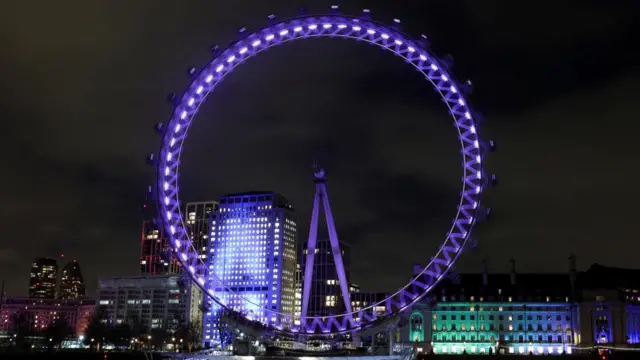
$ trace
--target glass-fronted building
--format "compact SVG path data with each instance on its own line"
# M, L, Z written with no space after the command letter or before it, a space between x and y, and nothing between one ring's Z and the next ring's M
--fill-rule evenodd
M210 239L208 259L209 275L207 286L213 289L215 294L223 303L251 319L278 326L288 326L293 320L295 304L296 250L296 220L294 210L285 197L272 192L253 192L222 196L218 211L211 214ZM216 326L217 307L209 301L209 307L205 315L203 338L205 346L217 346L218 330Z
M58 295L58 299L71 300L75 300L86 296L86 290L81 270L79 264L76 260L74 260L67 263L63 269L60 279L60 285Z
M30 274L29 291L29 298L56 299L58 268L58 264L56 259L48 258L37 258L32 263Z

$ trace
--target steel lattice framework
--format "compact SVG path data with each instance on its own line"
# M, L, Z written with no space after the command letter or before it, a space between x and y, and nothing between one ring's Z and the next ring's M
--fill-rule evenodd
M415 41L397 30L367 19L336 14L321 16L305 16L275 23L247 36L223 51L199 72L194 73L190 84L175 104L171 118L163 129L163 141L156 164L158 169L156 191L159 202L160 216L170 238L170 242L179 260L195 282L205 293L222 306L226 306L211 289L222 287L232 291L213 274L209 273L188 235L180 207L178 177L183 145L187 137L188 130L201 105L223 79L246 60L270 48L294 40L322 37L346 38L368 43L389 51L402 58L422 73L440 95L447 106L457 129L461 148L463 171L461 196L453 222L442 245L419 274L409 283L383 301L352 313L319 317L310 317L283 322L291 324L287 330L300 333L334 334L354 331L379 324L408 308L431 290L445 275L461 253L480 212L480 200L486 183L483 171L483 146L479 137L474 114L464 96L460 85L456 83L445 67L420 41ZM381 317L373 310L378 306L385 306L386 315ZM290 318L291 314L273 314L283 318Z

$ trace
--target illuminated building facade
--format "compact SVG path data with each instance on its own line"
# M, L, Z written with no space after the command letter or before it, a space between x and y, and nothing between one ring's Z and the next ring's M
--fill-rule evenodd
M55 299L56 294L58 267L57 260L50 258L37 258L32 263L30 275L29 294L29 298Z
M158 329L173 330L190 323L201 321L201 313L202 293L196 285L189 280L177 275L157 275L149 276L106 278L99 279L98 288L98 310L102 317L102 321L108 326L113 326L124 323L133 324L139 324L149 329Z
M320 239L316 242L314 261L313 263L307 316L322 316L336 314L341 314L345 312L345 308L338 275L338 271L332 251L331 241L328 238ZM345 276L349 279L349 264L350 255L349 247L346 243L339 241L344 266ZM301 259L301 268L306 270L306 262L308 250L306 241Z
M161 221L156 218L158 211L155 194L149 186L143 206L143 219L141 233L141 245L140 272L142 276L166 275L177 274L181 272L181 266L178 260L172 254L173 251L169 243L163 227Z
M485 263L481 274L464 274L452 279L443 280L432 292L433 296L414 306L407 314L407 325L401 329L403 341L418 342L422 351L432 350L437 353L481 353L532 354L537 355L571 353L576 346L587 347L598 345L625 347L640 343L640 271L607 267L595 264L584 272L576 271L576 258L572 255L569 259L569 272L562 274L516 274L514 260L509 274L489 274Z
M95 300L69 300L41 299L21 297L7 297L2 300L0 316L0 333L11 333L16 330L17 326L16 321L22 321L32 328L34 333L43 331L58 321L63 321L71 327L74 331L76 336L84 334L90 322L95 310Z
M284 196L271 192L252 192L225 196L220 199L219 210L211 214L211 227L208 263L209 271L208 285L223 302L235 310L245 314L250 318L266 323L285 326L292 320L295 310L296 242L296 220L294 210ZM203 338L204 346L215 346L218 337L215 323L216 313L214 304L207 304L210 308L205 315ZM264 308L287 315L283 318L263 309Z
M142 276L167 275L180 273L181 269L179 261L173 257L172 251L162 226L156 219L143 220L142 228L141 243L141 252L140 271Z
M488 274L485 267L481 274L464 274L452 279L443 280L432 292L433 297L424 301L409 313L409 321L403 332L405 339L412 342L430 342L435 353L459 354L464 352L469 353L477 353L532 354L537 355L571 353L573 348L579 341L579 309L574 300L574 285L571 274L517 274L515 270L515 261L512 261L511 273L505 274Z
M299 326L300 321L302 302L302 272L300 264L296 264L295 286L294 293L294 323Z
M380 316L384 315L386 308L384 301L389 295L385 293L365 292L361 292L359 286L354 284L350 284L349 288L350 292L350 298L352 306L352 311L356 312L360 310L369 306L375 305L374 311ZM358 317L354 320L360 320Z
M195 248L200 252L200 256L206 264L207 260L207 249L209 245L210 227L211 214L217 210L218 204L216 201L203 201L201 202L191 202L186 204L185 209L185 225L190 237L193 242Z
M640 343L640 270L624 269L603 266L595 263L586 272L579 274L578 279L580 310L580 330L583 345L607 345L612 346L631 345Z
M80 267L77 261L74 260L67 263L63 269L61 275L58 296L59 299L68 300L75 300L86 296L86 291L84 282Z
M301 318L316 316L322 317L332 314L352 314L347 266L345 263L349 257L346 244L339 240L331 207L327 187L326 172L315 163L313 176L316 190L314 196L309 234L302 257L303 280L302 295ZM328 235L328 240L318 237L321 211L323 211ZM308 321L302 320L306 326Z

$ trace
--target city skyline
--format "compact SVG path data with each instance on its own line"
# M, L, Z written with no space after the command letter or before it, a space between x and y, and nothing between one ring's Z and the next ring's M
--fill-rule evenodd
M140 206L153 169L144 166L144 156L158 148L150 130L155 122L168 116L171 106L162 102L166 93L182 89L188 80L177 69L203 65L210 56L206 48L213 43L226 44L241 24L262 25L267 14L296 10L282 3L246 5L247 10L184 6L176 16L174 7L159 1L143 29L137 19L147 13L147 8L96 2L71 9L57 3L41 13L57 15L34 19L41 25L28 28L14 20L29 10L18 3L5 14L0 27L6 35L8 79L0 87L15 98L0 100L0 113L9 120L6 147L22 149L19 157L7 150L2 155L11 170L0 182L8 190L1 212L11 227L0 243L0 274L5 274L7 294L26 295L28 264L34 257L70 253L82 263L88 290L93 290L99 276L137 275L140 251ZM632 97L639 76L638 57L629 48L633 10L622 3L602 5L587 1L579 10L563 3L555 7L544 28L518 14L522 11L505 4L498 13L490 6L466 2L456 12L447 5L408 5L406 9L372 8L377 13L400 17L404 23L422 26L440 55L450 52L456 56L455 73L470 77L476 88L470 99L487 116L482 126L486 139L496 139L500 151L487 164L501 177L500 187L487 196L487 205L494 209L494 222L477 230L478 251L461 257L460 269L483 259L521 258L521 268L533 271L554 271L564 266L563 259L541 263L553 253L574 253L585 262L636 268L633 205L638 199L627 165L633 163L636 103ZM336 41L322 41L283 47L252 61L235 73L203 109L184 155L183 200L215 199L219 194L265 187L286 195L301 212L299 229L307 229L309 205L308 164L312 153L326 152L333 205L340 235L360 255L353 267L354 281L367 289L373 285L395 288L404 284L412 263L430 258L450 222L459 183L459 162L450 120L439 102L433 100L416 74L376 51ZM31 224L31 213L48 214L36 227ZM103 13L127 13L127 19L100 18ZM380 274L374 266L388 260L390 271ZM52 18L69 25L53 31ZM33 231L28 237L16 232L25 227ZM51 37L42 42L45 26ZM100 6L111 11L91 11Z

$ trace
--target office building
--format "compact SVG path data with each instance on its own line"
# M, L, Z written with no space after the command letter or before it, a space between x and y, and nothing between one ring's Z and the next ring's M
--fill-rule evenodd
M74 260L67 263L63 269L60 279L60 287L58 293L58 298L64 300L76 300L86 296L86 291L84 282L80 267L77 261Z
M335 314L341 314L345 312L345 307L338 276L338 272L332 250L331 244L328 238L317 239L312 274L311 286L307 316L323 316ZM348 245L344 242L340 241L339 243L342 254L344 269L347 279L349 279L350 255L350 250ZM306 269L307 245L305 241L301 258L301 269Z
M640 343L640 270L610 267L594 264L586 271L577 275L577 281L580 325L578 335L582 346L596 345L623 346L633 346Z
M353 312L356 312L366 308L372 306L374 307L373 311L375 311L379 316L383 316L386 310L386 303L384 302L389 294L377 292L361 292L359 286L354 284L350 284L349 288L350 294L350 298ZM356 315L354 315L355 320L358 321L361 319Z
M37 258L32 263L30 275L29 292L29 298L55 299L56 294L58 267L57 260L50 258Z
M294 325L300 325L300 320L302 305L302 289L303 281L302 272L300 264L296 264L295 282L294 295Z
M169 243L168 237L161 221L158 217L158 211L156 195L151 186L149 186L142 208L142 212L143 218L141 232L141 241L140 272L141 276L170 275L180 274L181 270L181 266L179 262L173 255L173 251Z
M296 220L294 210L284 196L271 192L253 192L222 196L220 200L219 210L211 214L209 257L209 276L207 284L226 305L239 312L246 313L249 318L270 324L286 326L293 321L295 297L296 253ZM205 315L203 341L206 346L216 346L218 336L215 327L215 307L209 304L210 310Z
M148 219L143 221L141 239L141 252L140 271L142 276L168 275L179 274L181 270L181 266L179 262L173 255L173 251L161 223L156 219Z
M203 261L207 263L207 250L209 243L211 214L215 212L218 206L217 201L203 201L199 202L191 202L186 204L185 209L185 226L190 238L191 238L194 246L200 252L200 256Z
M22 325L14 323L19 319L28 325L34 333L42 332L54 324L59 321L63 321L71 327L74 331L75 336L80 336L84 334L92 318L95 308L95 300L61 300L45 298L7 297L2 300L0 315L0 333L6 333L14 331L16 327Z
M176 275L158 275L150 276L106 278L99 279L98 290L98 309L104 323L108 326L113 326L124 323L131 324L138 324L149 329L163 329L171 331L194 322L199 322L201 318L202 292L190 279Z

